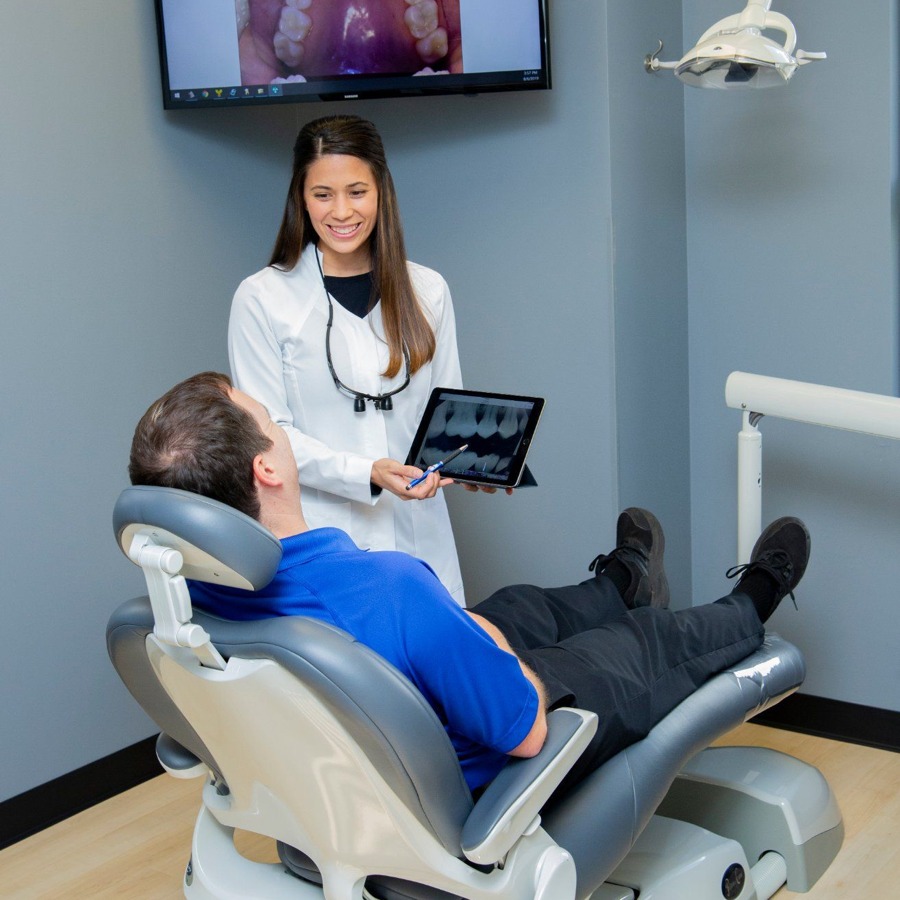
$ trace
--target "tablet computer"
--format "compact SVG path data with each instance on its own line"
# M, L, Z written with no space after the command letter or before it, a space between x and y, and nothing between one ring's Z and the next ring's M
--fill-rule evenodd
M441 475L462 482L501 488L518 486L522 483L526 458L544 406L543 398L437 387L433 389L405 463L424 469L446 458L463 446L467 447L441 469Z

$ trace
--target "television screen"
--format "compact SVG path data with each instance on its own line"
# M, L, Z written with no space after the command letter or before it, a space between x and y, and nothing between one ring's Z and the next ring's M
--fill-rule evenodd
M307 101L550 88L550 71L545 0L156 0L164 105L167 109Z

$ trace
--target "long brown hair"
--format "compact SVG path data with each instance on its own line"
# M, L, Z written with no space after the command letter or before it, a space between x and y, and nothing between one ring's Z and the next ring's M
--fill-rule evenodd
M381 137L371 122L354 115L338 115L317 119L304 126L299 133L293 150L293 172L281 225L275 243L269 265L287 271L295 267L305 247L317 237L302 198L309 166L325 155L334 154L353 156L368 164L375 179L378 195L378 212L376 225L370 240L373 271L373 290L380 299L382 316L390 357L384 376L390 378L396 376L402 366L404 345L408 351L410 372L414 373L433 358L436 344L435 335L415 295L407 268L405 245L395 188L387 163Z

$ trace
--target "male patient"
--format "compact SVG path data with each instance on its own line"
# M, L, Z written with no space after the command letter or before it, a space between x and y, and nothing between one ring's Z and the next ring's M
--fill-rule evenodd
M387 659L416 685L441 719L457 753L467 782L474 791L493 779L509 756L532 756L539 751L546 737L546 710L569 704L598 713L599 731L567 780L578 778L644 735L669 711L715 673L738 662L761 644L766 620L803 577L809 554L809 535L803 523L793 517L776 520L760 536L749 563L727 573L740 576L732 593L712 603L678 611L668 611L668 587L663 566L664 537L658 521L648 511L632 508L619 515L616 549L591 563L594 575L580 584L550 589L521 584L500 590L471 611L459 608L426 564L401 552L359 550L346 533L332 527L309 529L303 517L296 464L286 435L258 402L232 387L227 375L206 372L181 382L147 409L133 438L129 470L133 483L180 488L221 501L256 519L283 542L283 559L271 584L256 592L191 582L190 595L195 606L222 617L241 620L287 615L313 616L343 629Z

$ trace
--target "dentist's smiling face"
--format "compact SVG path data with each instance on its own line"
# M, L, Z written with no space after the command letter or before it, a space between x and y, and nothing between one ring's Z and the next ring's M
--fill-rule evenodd
M313 227L319 238L319 248L323 254L323 265L326 274L344 276L362 274L371 270L370 239L377 223L378 209L378 191L374 175L368 163L354 156L329 154L317 160L309 167L304 187L304 202Z

